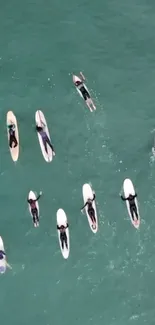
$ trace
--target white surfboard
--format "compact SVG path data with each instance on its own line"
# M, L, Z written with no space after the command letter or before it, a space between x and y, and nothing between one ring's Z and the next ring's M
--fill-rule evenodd
M95 200L92 202L93 209L94 207L96 222L96 226L94 230L93 228L93 224L91 218L90 218L88 213L87 211L88 207L86 205L85 210L89 224L90 228L94 234L95 233L98 231L98 221L96 205ZM86 184L83 185L82 189L84 204L86 203L88 199L93 199L93 193L92 189L90 185L86 183Z
M10 148L10 145L9 147L11 156L14 162L16 162L18 160L19 154L19 137L18 126L16 118L13 112L12 111L8 111L6 119L7 126L11 123L14 123L15 125L15 134L18 144L15 148ZM8 143L9 143L9 132L7 127Z
M76 81L79 81L82 82L82 80L78 77L76 75L73 75L73 82L79 94L83 98L81 91L79 89L75 84ZM87 90L90 96L90 94L88 89L85 84L83 83L84 87L86 88L87 91ZM91 96L90 97L91 97Z
M132 181L129 179L125 179L123 184L124 196L125 198L129 197L130 193L132 195L135 195L135 191ZM136 205L139 218L138 219L138 223L137 221L133 221L130 210L129 202L127 199L126 202L127 208L129 216L130 216L131 222L135 228L139 228L140 224L140 217L138 203L137 198L135 198L135 203Z
M68 246L68 250L66 247L65 242L64 245L64 249L62 249L62 247L60 237L60 230L58 230L58 235L59 243L62 255L63 255L64 259L67 259L69 257L70 249L70 239L69 232L69 228L70 227L66 228L66 233ZM59 209L57 212L57 224L59 227L63 225L64 226L68 225L67 224L67 218L66 214L63 209Z
M37 198L35 193L32 191L30 191L28 197L28 199L32 199L35 200ZM36 206L38 210L38 216L39 214L39 204L37 200L36 202ZM28 202L29 212L30 212L32 219L33 217L31 212L31 208L29 203ZM39 227L39 223L37 221L34 225L34 227Z
M44 158L46 162L51 162L53 157L53 153L51 148L50 148L48 144L47 145L48 153L46 153L43 142L42 138L38 132L37 131L38 137L38 138L41 150ZM45 126L45 131L47 134L50 140L50 136L46 120L44 115L42 111L41 110L37 110L39 111L36 111L35 116L35 121L38 126L42 126L42 121Z
M154 157L155 155L155 148L153 146L152 148L152 153Z
M0 261L0 272L1 274L5 273L7 267L6 260L6 256L3 256L5 257L1 260ZM4 251L5 253L3 241L1 235L0 238L0 250Z

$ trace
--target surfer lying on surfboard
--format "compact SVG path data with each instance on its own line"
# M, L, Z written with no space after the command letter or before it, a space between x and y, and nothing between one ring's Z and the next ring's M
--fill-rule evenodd
M90 217L92 221L93 226L92 224L93 229L97 228L96 227L96 221L94 207L93 209L92 203L95 199L96 197L94 192L93 194L93 199L88 199L84 206L82 207L81 211L83 211L83 210L87 205L87 210Z
M15 129L16 127L14 123L10 121L10 123L11 124L7 125L9 134L9 145L11 149L13 145L14 142L14 148L17 147L18 143L15 135Z
M126 198L121 195L121 199L124 201L128 200L131 214L132 218L134 222L139 220L138 219L138 217L139 219L137 209L135 202L135 198L137 197L137 194L133 195L130 194L129 197ZM136 215L136 219L135 221L135 217Z
M53 145L52 145L50 140L44 128L45 126L43 122L42 121L42 126L40 126L36 125L36 130L40 135L42 139L46 153L48 154L47 145L48 144L52 150L54 157L55 155L55 153Z
M66 229L69 227L68 222L66 226L63 226L65 225L59 226L57 224L57 229L60 230L60 238L62 246L62 249L64 249L64 242L65 244L67 249L68 249L68 245L67 240Z
M35 200L33 199L28 199L27 197L27 202L30 204L32 216L33 216L33 222L35 226L36 222L40 223L39 222L39 217L38 210L36 204L36 203L40 198L42 194L42 192L40 192L38 196Z
M82 73L81 71L80 73L81 81L79 80L75 81L75 83L74 83L77 88L78 88L82 95L87 105L90 110L91 112L93 107L94 110L96 110L96 108L91 98L89 93L85 87L84 84L85 78Z

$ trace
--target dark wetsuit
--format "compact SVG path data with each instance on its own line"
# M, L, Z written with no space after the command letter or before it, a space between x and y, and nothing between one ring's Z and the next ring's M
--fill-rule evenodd
M138 215L137 208L135 203L135 199L137 196L137 194L133 195L129 195L129 197L125 198L122 196L121 197L122 200L124 201L128 200L129 202L130 210L133 221L134 221L134 214L136 215L137 221L138 219Z
M64 249L64 242L65 244L67 249L68 249L68 245L67 240L66 230L68 227L68 225L69 227L68 222L66 226L63 226L63 225L59 227L57 224L57 229L60 230L60 238L62 246L62 249Z
M44 127L36 126L36 128L37 132L41 135L42 139L45 149L45 150L48 155L47 144L48 144L54 153L54 148L52 144L51 143L49 138L44 130Z
M39 218L38 211L36 204L36 200L37 202L41 196L40 194L35 200L31 199L27 199L27 202L30 204L32 216L33 216L33 223L36 224L34 223L39 222Z
M95 222L96 223L95 213L94 209L92 205L92 203L95 199L96 195L95 197L95 193L93 196L93 199L89 199L85 204L82 209L82 210L87 206L88 206L87 210L90 217L92 221L93 224Z
M15 134L15 124L10 124L8 125L9 137L9 145L11 149L13 146L13 142L14 144L14 149L18 144Z
M1 261L4 257L5 256L6 256L5 252L1 250L0 251L0 259Z
M90 96L87 90L84 86L83 82L81 81L76 81L75 84L78 89L79 89L82 94L85 101L89 98L90 98Z

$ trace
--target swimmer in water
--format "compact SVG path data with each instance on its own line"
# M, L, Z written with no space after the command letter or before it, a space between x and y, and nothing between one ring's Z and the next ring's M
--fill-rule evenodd
M14 148L17 147L18 143L15 135L15 131L16 127L14 123L10 121L10 124L7 125L9 134L9 144L10 148ZM14 147L13 145L14 143Z
M130 194L129 197L126 198L121 195L121 199L124 201L128 200L131 214L132 218L135 223L135 220L137 223L138 219L138 215L137 208L135 203L135 199L137 196L137 194L133 195ZM136 221L135 218L135 216L136 217Z
M75 85L81 93L88 107L91 112L94 110L92 109L96 110L96 108L91 98L89 93L85 87L84 83L85 79L85 78L82 73L81 71L80 73L80 77L78 78L82 80L80 81L81 80L76 80L78 81L74 82Z
M93 194L93 199L88 199L84 206L82 207L81 211L81 213L86 206L87 206L87 211L89 215L92 222L92 226L94 230L96 228L96 224L95 211L92 205L92 204L96 197L94 192Z
M53 154L54 157L55 155L55 153L53 145L52 145L50 140L45 130L45 125L42 121L42 126L40 126L36 125L36 130L40 135L42 139L46 153L48 154L47 144L49 145L52 150Z

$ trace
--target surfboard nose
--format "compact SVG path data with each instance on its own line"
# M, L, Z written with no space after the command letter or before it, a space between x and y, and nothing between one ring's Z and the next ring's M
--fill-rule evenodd
M57 210L57 214L63 214L64 212L65 211L61 208Z

